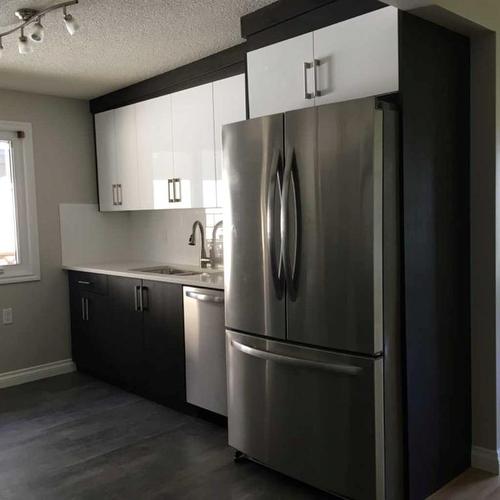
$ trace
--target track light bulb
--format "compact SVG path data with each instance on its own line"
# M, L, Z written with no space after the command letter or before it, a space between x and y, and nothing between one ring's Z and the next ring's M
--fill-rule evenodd
M74 35L79 28L78 24L72 15L65 12L64 13L64 22L67 29L70 35Z
M31 40L37 43L41 43L43 41L44 35L44 29L41 23L40 19L34 23L32 32L30 35Z
M18 45L18 49L20 54L28 54L32 52L32 47L29 43L28 40L29 39L25 36L23 31L21 31L21 35L19 38Z

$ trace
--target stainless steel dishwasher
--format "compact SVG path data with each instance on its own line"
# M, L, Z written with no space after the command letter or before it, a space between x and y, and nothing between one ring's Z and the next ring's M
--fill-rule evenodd
M227 416L227 393L226 370L225 335L224 306L224 292L219 290L184 287L184 310L187 402L219 414Z

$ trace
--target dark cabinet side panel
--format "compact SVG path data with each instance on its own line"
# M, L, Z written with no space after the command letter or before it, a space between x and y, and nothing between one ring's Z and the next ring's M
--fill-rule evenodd
M468 39L408 14L401 14L400 49L403 149L403 187L405 310L406 327L405 336L407 417L408 475L409 499L421 500L470 466L471 433L470 412L469 239L469 46Z

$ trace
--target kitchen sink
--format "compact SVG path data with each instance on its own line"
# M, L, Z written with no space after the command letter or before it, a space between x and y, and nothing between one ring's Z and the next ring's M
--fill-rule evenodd
M166 275L187 276L191 276L203 274L201 272L184 270L167 266L162 266L160 267L154 267L133 269L130 271L135 271L139 272Z

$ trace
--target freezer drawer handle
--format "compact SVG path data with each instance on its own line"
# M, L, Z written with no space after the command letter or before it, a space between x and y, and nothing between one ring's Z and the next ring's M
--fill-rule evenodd
M309 368L323 370L348 375L354 376L363 370L361 367L326 363L322 362L302 359L261 350L244 345L234 340L231 340L231 344L234 348L243 353L252 356L268 361L272 361L297 367Z
M186 294L187 297L204 302L219 303L223 303L224 301L224 297L220 295L215 295L204 293L200 293L191 291L187 291Z

